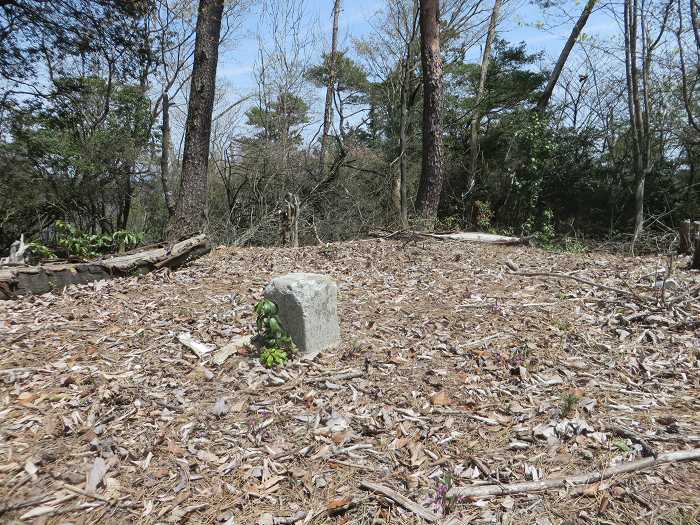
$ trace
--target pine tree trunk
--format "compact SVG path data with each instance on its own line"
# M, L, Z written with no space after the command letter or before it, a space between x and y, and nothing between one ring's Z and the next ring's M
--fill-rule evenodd
M442 133L440 108L442 95L442 61L440 51L439 20L439 0L420 0L421 55L423 72L423 148L422 171L416 202L416 209L426 228L433 229L436 218L443 184L442 157Z
M324 110L324 114L323 131L319 159L320 157L320 171L323 175L325 171L326 155L327 151L329 134L332 123L332 109L336 71L337 39L339 21L339 17L341 5L341 0L335 0L333 14L333 20L330 61L330 67L326 92Z
M414 58L414 41L417 30L416 25L418 10L418 1L414 0L413 6L411 34L406 43L406 50L402 65L401 74L400 109L399 134L399 173L393 188L393 198L395 214L398 223L402 229L408 229L408 203L407 190L408 168L408 155L409 95L411 88L411 82Z
M193 70L190 88L186 126L181 179L175 213L170 219L167 235L168 239L172 240L204 231L207 227L208 201L208 161L217 64L219 42L224 4L224 0L200 0L198 11Z

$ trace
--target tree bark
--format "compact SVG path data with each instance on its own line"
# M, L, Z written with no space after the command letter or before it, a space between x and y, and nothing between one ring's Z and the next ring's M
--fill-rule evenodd
M166 207L169 217L173 216L175 212L175 207L172 201L172 195L169 190L168 185L169 165L169 161L171 138L171 130L169 120L169 98L167 93L163 93L162 98L162 128L160 169L162 188Z
M217 64L219 42L224 4L224 0L200 0L197 20L194 61L188 106L181 178L175 213L170 219L167 236L171 240L204 231L207 227L208 203L208 161Z
M642 129L641 120L641 113L638 90L638 76L636 44L637 40L637 0L624 0L624 24L625 58L628 106L632 144L633 169L635 177L634 182L635 221L634 230L634 243L638 238L643 229L644 176L641 160Z
M420 0L421 57L423 73L423 148L422 171L416 202L416 210L427 228L432 229L436 218L443 184L442 155L442 132L440 107L442 95L442 61L440 51L439 12L439 0Z
M411 32L406 41L406 49L401 71L400 106L399 135L399 176L395 181L393 192L393 197L395 212L399 224L402 229L408 228L408 206L407 191L408 151L409 95L411 88L411 83L414 55L413 46L417 30L418 12L418 1L414 0L413 7Z
M568 39L560 54L556 64L549 78L544 91L538 102L537 108L539 112L544 112L547 107L559 78L567 60L589 17L595 5L597 0L588 0L578 20L574 26Z
M334 87L336 72L337 42L340 8L341 10L341 0L335 0L333 12L333 21L331 45L330 64L325 100L323 130L319 159L320 169L321 174L325 173L325 161L330 130L332 123L332 111L334 92Z
M480 78L474 106L470 130L470 171L468 177L465 193L470 196L476 181L479 150L479 145L478 136L481 118L480 107L484 97L493 41L495 36L502 0L495 0L491 15L481 63ZM471 198L469 196L466 205L468 208ZM467 215L471 218L471 212ZM470 212L467 208L466 212Z
M700 270L700 233L696 233L694 243L694 250L693 257L690 268L696 270Z
M700 50L700 19L698 16L697 0L689 0L690 4L691 24L696 45L697 49Z
M678 250L679 254L689 254L691 251L691 223L690 219L684 221L680 224L679 231L679 248Z

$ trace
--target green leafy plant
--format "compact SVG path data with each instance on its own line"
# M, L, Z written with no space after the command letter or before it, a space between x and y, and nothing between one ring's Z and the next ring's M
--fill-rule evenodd
M96 257L102 254L117 250L122 251L132 248L143 242L144 238L143 232L136 232L125 230L120 230L116 231L111 234L90 234L82 231L74 225L63 221L57 221L55 225L58 233L57 238L57 245L65 249L70 255L86 258Z
M261 351L260 356L260 360L266 367L270 368L278 365L282 365L286 363L289 358L286 352L276 347L266 347Z
M258 333L257 337L263 343L263 349L260 354L261 362L268 367L285 364L296 351L296 347L291 338L284 329L279 318L279 308L274 302L265 299L260 301L255 305L254 310L257 316L256 321L256 325Z
M447 232L452 231L456 231L460 230L462 225L459 217L455 215L452 215L440 218L439 218L435 225L435 231L443 231Z
M475 223L481 230L488 231L491 227L491 223L494 216L494 213L489 202L478 200L473 202L473 214Z
M532 234L536 241L542 248L551 250L555 247L554 240L555 236L554 217L552 210L547 209L543 212L537 228L534 227L534 222L532 216L528 221L527 225L530 229Z
M562 251L573 253L584 253L587 251L587 247L584 243L577 239L572 237L566 236L560 244Z
M28 244L28 248L32 254L42 259L52 259L56 258L56 254L48 247L39 241L35 241Z
M113 244L117 247L120 252L137 246L143 242L145 237L143 232L135 232L127 230L118 230L113 233L111 237Z
M625 439L617 439L613 440L612 445L616 447L618 449L623 452L630 452L631 450Z

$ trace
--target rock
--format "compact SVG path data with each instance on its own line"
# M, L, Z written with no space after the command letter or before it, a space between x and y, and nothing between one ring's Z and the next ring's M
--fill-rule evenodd
M294 273L275 278L265 289L265 298L277 304L281 323L301 352L311 354L332 348L340 343L340 332L337 314L337 285L328 276L306 273Z
M667 290L675 290L679 288L678 282L673 279L669 279L665 280L662 279L655 281L654 288L660 289L663 288Z

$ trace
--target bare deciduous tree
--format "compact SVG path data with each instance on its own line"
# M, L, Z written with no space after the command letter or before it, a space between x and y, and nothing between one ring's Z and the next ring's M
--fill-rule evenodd
M478 136L479 132L481 116L480 109L486 90L486 83L492 50L492 46L496 31L502 0L495 0L491 15L482 57L479 84L475 99L470 129L470 170L465 191L470 196L476 180L478 168L479 146Z

